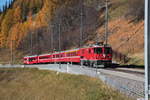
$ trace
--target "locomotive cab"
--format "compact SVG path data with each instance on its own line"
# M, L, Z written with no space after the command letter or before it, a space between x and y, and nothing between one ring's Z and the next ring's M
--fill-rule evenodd
M110 66L112 63L112 48L108 46L103 46L99 47L95 47L94 50L94 54L95 60L97 65L104 65L104 67Z
M99 45L101 46L94 46L86 48L82 48L80 51L81 64L87 65L93 67L106 67L111 65L112 63L112 48L109 46Z

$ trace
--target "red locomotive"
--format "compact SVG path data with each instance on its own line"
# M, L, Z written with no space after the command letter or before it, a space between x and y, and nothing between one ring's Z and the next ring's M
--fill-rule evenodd
M83 48L75 49L66 51L56 52L55 53L39 55L31 56L24 57L24 64L38 64L55 63L71 63L69 62L73 63L77 63L91 66L96 67L101 67L98 65L102 65L107 66L111 65L112 61L112 48L109 46L103 45L99 45L101 46L95 46Z

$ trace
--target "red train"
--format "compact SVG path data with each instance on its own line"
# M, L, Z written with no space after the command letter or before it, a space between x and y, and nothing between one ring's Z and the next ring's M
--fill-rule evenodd
M81 64L88 65L95 67L101 67L98 65L101 65L108 66L112 64L112 48L109 46L101 45L103 46L95 46L84 48L76 49L65 51L57 52L49 54L38 55L32 56L28 56L24 57L24 64L40 64L44 63L42 64L51 63L69 63L67 62L77 63Z

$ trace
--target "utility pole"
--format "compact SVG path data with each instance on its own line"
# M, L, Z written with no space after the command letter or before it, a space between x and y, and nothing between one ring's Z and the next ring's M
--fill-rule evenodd
M59 22L59 54L61 51L61 24ZM61 68L61 62L59 62L59 68ZM61 55L59 55L59 58L61 58Z
M79 46L80 48L83 44L83 0L81 0L81 6L80 19L80 41Z
M11 40L11 65L13 65L13 40Z
M33 55L33 36L34 30L31 30L30 35L30 46L29 50L31 50L31 55ZM35 27L35 22L33 22L32 25L32 27Z
M37 55L40 55L41 51L40 44L40 35L39 30L36 30L37 40Z
M50 32L51 28L50 30L50 24L48 24L47 31L48 35L49 33L50 38L49 42L50 44L47 45L49 45L48 49L48 53L50 49L51 51L51 31Z
M51 34L51 51L52 53L54 48L53 43L53 37L54 29L54 25L51 25L51 31L52 29Z
M61 51L61 24L59 24L59 51Z
M106 7L105 16L105 43L107 46L108 42L108 0L106 0L105 9Z
M145 100L149 100L150 98L150 1L149 0L145 0Z
M31 51L31 55L33 55L33 47L32 34L34 32L31 32L30 35L30 45Z
M53 52L53 26L51 24L51 52Z

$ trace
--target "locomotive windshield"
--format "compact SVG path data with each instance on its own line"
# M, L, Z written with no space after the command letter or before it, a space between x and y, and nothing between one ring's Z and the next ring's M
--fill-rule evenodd
M99 54L103 53L102 52L102 48L94 48L94 53Z
M36 60L36 58L29 58L29 62L30 61Z
M112 53L112 49L107 47L107 48L104 49L104 53L107 54L111 54Z

